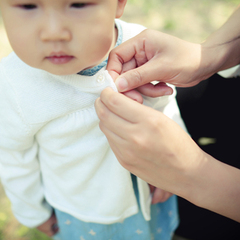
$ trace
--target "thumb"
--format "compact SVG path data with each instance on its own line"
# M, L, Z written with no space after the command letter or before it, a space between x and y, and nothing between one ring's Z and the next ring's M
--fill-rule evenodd
M141 66L134 69L128 71L119 76L116 80L115 83L117 87L119 92L123 92L131 90L151 82L156 80L160 80L158 74L159 76L159 71L158 67L160 67L155 64L154 65L151 61L151 60Z

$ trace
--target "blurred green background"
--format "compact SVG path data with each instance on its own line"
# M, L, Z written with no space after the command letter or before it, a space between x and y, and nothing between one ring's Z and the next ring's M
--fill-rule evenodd
M192 42L200 43L211 33L223 24L240 2L236 0L128 0L124 15L121 19L130 22L138 23L150 28L162 31ZM4 193L1 184L0 187L0 240L48 240L48 238L34 229L30 229L18 223L12 214L10 204ZM7 55L11 52L11 48L9 44L0 17L0 59Z

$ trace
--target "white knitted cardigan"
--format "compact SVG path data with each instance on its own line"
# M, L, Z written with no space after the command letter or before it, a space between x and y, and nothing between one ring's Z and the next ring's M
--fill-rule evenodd
M0 155L1 179L7 195L11 202L14 215L23 224L30 227L35 227L46 221L51 215L51 206L60 210L66 212L83 221L107 224L119 222L139 211L132 184L130 173L120 165L110 148L106 138L99 128L99 121L94 108L94 102L104 88L111 86L116 92L116 87L107 71L103 69L93 76L70 75L64 76L53 75L45 71L33 68L27 65L18 58L14 52L0 62ZM144 104L160 110L180 124L184 128L175 99L175 95L154 99L145 98ZM150 209L151 199L147 183L138 178L141 209L146 220L150 220ZM142 31L144 27L134 24L129 24L119 20L123 31L123 42Z

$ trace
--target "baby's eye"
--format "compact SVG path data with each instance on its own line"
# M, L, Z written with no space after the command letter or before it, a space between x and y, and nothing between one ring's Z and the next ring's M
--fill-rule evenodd
M24 5L19 5L19 7L25 10L32 10L36 8L37 8L37 6L33 4L22 4Z
M86 3L73 3L72 2L71 7L76 8L82 8L86 6L88 4Z

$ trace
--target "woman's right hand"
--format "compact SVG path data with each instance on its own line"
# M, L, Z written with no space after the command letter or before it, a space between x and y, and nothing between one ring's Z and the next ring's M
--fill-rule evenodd
M125 42L111 51L108 62L107 69L114 80L120 92L124 92L136 88L145 95L154 97L161 95L169 94L170 89L162 83L169 83L179 87L188 87L196 85L202 80L207 78L215 73L206 66L208 62L207 59L203 59L203 51L211 57L211 48L208 52L203 49L201 44L197 44L188 42L167 34L158 31L147 29L135 37ZM149 83L156 80L162 82L159 86L155 86Z
M119 92L124 92L137 88L138 91L148 96L153 97L170 94L172 90L163 83L169 83L179 87L188 87L196 85L201 81L208 78L219 71L238 65L240 62L240 31L239 27L240 21L240 4L230 17L225 24L212 34L201 44L197 44L185 41L173 36L157 31L148 29L144 31L113 49L110 54L107 69L117 85ZM153 81L161 81L160 86L149 84Z

